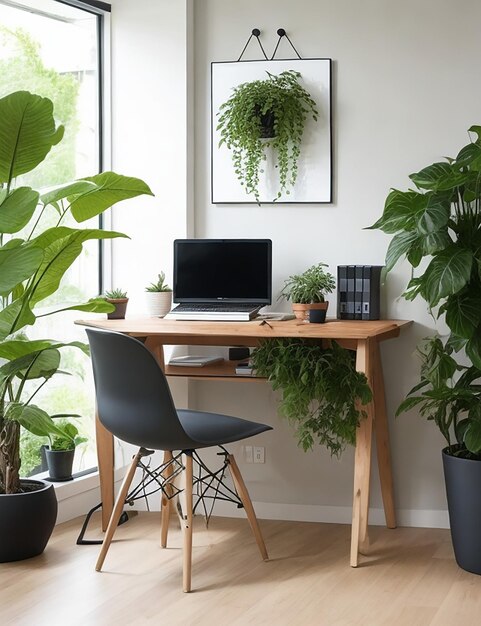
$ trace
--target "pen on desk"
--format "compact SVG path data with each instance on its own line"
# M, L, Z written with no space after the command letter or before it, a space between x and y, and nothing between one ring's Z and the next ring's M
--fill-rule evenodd
M268 325L270 329L274 328L269 324L269 322L265 319L260 322L260 326L263 326L264 324Z

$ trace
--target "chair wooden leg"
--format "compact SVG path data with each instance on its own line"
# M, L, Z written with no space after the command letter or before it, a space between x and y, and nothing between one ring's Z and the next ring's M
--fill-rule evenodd
M161 502L161 531L160 544L162 548L166 548L167 544L169 525L171 513L171 501L162 491ZM170 463L163 473L164 480L168 478L173 474L173 465ZM173 456L171 451L164 451L163 463L168 463L172 460ZM165 489L170 496L173 488L169 484L166 484Z
M193 460L191 455L185 455L185 510L183 514L183 592L191 592L192 551L193 515Z
M141 450L139 450L137 454L133 457L133 460L124 478L112 512L97 562L95 567L96 571L101 571L103 564L122 513L126 497L133 479L139 461L141 457Z
M229 454L227 458L230 472L237 493L243 505L250 525L262 557L264 561L268 561L268 556L266 548L250 497L240 471L233 455Z

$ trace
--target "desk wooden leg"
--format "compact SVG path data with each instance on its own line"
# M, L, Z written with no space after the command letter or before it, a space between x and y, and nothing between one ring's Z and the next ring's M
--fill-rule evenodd
M356 437L353 504L351 546L351 554L350 563L352 567L357 567L359 560L359 552L367 550L368 546L368 523L369 501L372 437L374 410L372 402L362 408L367 414L358 427ZM357 370L366 374L372 387L372 349L370 340L359 340L357 348L356 365Z
M388 421L386 408L384 384L379 344L376 341L373 348L374 356L374 384L373 388L375 412L374 428L375 432L377 449L377 457L379 472L381 489L387 528L396 528L396 520L393 493L393 483L390 452Z
M114 449L113 436L101 423L96 413L96 442L101 499L102 505L102 531L106 531L113 510L114 498Z

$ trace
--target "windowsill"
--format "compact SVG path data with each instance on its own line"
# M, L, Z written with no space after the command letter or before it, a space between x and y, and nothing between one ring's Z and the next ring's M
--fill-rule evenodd
M76 477L72 481L64 482L57 482L45 481L45 482L54 486L56 495L59 502L86 492L99 488L100 485L98 469L88 474ZM122 480L125 474L127 466L116 468L114 472L114 482ZM34 481L35 479L44 480L48 475L48 471L31 476Z
M58 501L61 501L85 492L99 487L99 472L97 471L84 475L76 477L73 480L65 482L54 482L45 480L48 475L49 475L48 471L33 476L32 479L44 480L45 482L53 485Z

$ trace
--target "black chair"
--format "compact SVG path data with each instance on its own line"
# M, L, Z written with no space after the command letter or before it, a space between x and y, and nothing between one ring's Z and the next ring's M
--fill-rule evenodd
M95 569L100 571L119 521L137 467L142 464L142 458L156 450L164 450L164 461L158 473L161 478L162 498L161 545L166 548L170 508L170 498L176 494L171 475L178 473L180 469L185 471L184 509L179 516L183 529L183 591L191 591L192 526L193 508L193 461L195 457L205 469L196 452L197 449L223 445L250 437L271 429L268 425L253 422L230 416L191 410L176 410L165 375L152 354L139 340L119 333L99 330L86 329L90 345L96 391L99 419L106 429L122 440L140 447L128 470L115 503ZM238 498L239 506L243 506L263 559L268 560L267 552L249 495L233 455L224 450L225 464L231 475ZM217 471L209 476L220 476ZM199 497L206 494L204 488ZM179 459L186 459L181 465ZM181 451L174 456L174 451Z

